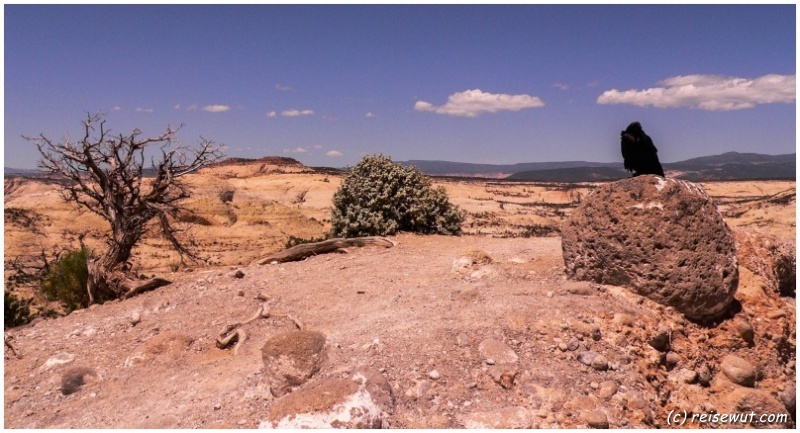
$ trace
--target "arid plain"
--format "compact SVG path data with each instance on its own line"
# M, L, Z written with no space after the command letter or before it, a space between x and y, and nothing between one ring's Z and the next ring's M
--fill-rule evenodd
M184 216L187 232L208 262L183 265L162 239L149 237L134 253L134 268L138 274L163 276L175 284L141 295L7 331L18 356L5 349L5 428L62 428L255 428L276 403L265 383L260 349L271 335L301 325L327 335L327 360L318 377L345 377L364 364L380 372L392 387L393 403L382 425L401 428L526 427L665 427L670 409L700 412L735 410L743 399L755 399L765 411L783 410L783 395L794 390L796 340L794 299L771 294L762 275L742 267L738 296L744 311L711 328L690 322L673 312L618 287L570 283L564 275L558 227L595 185L446 178L433 179L467 215L463 237L397 235L393 249L367 247L280 265L252 265L259 258L282 249L290 237L316 239L328 232L332 197L345 175L327 170L316 170L278 158L214 166L185 178L193 193ZM22 178L5 179L5 256L7 277L11 259L34 264L40 255L78 247L78 235L88 232L87 245L96 247L104 221L63 202L53 185ZM762 231L794 241L796 228L795 181L702 182L731 228ZM733 353L751 361L759 368L757 389L735 401L737 389L718 370L723 356ZM214 338L225 324L249 317L265 299L275 315L248 325L248 337L237 354L215 347ZM672 328L672 352L680 359L668 369L647 342L660 324ZM80 390L65 396L59 389L66 369L78 366L94 373ZM485 343L492 339L514 353L514 362L495 366ZM598 370L576 359L583 352L600 353L610 360L608 368ZM737 330L743 320L756 330L753 345L740 339ZM685 378L704 368L716 374L708 384Z

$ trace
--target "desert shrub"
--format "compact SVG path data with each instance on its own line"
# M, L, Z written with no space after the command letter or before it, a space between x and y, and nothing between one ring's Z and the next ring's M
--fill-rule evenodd
M14 294L5 290L4 295L4 328L11 328L29 323L32 319L30 312L29 305L30 301L26 300L20 299Z
M223 190L219 195L220 200L224 203L232 202L235 192L234 190Z
M461 224L464 218L458 207L450 203L443 187L433 188L430 179L414 167L408 167L393 163L390 158L382 155L365 156L356 166L352 168L333 198L332 225L331 235L335 237L351 237L394 234L401 231L429 234L457 235L461 233Z
M42 280L41 289L49 301L57 301L63 306L67 314L74 310L89 307L89 298L87 290L88 273L87 262L89 252L85 249L67 252L50 266L49 270ZM95 299L96 302L103 302L105 299Z
M35 233L39 233L39 225L42 220L42 216L36 212L31 210L13 207L4 208L4 220L5 224L14 224L23 228L29 229Z

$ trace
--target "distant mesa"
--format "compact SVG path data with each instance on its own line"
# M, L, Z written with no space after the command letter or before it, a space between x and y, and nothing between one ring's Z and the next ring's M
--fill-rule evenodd
M506 164L479 164L444 161L410 160L399 163L415 166L426 174L433 176L475 177L486 178L501 178L520 181L563 182L593 182L612 181L629 178L630 174L624 170L622 162L604 163L581 161L572 161ZM768 155L751 153L728 152L720 155L706 156L673 163L661 163L668 177L696 182L730 180L796 180L796 154Z
M247 158L231 157L210 165L207 167L216 167L234 165L265 164L264 163L280 167L307 168L307 167L295 159L287 157L270 156L259 158Z

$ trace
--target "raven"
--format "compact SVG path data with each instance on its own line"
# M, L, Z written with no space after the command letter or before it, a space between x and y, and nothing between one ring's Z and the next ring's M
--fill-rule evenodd
M640 122L633 122L625 130L621 132L621 149L624 161L624 168L632 173L633 177L646 174L652 174L664 177L664 172L657 155L657 149L654 145L652 140L643 130Z

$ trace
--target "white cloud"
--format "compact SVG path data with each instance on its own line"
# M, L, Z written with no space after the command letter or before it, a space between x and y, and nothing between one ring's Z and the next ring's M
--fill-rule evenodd
M293 91L294 89L292 87L280 85L281 84L276 84L275 88L280 91Z
M287 117L295 117L300 116L313 115L315 111L311 110L307 110L309 109L304 110L290 109L291 110L286 110L281 113L282 116Z
M369 113L366 113L366 117L368 118L372 118L377 116L373 113L371 112L367 112Z
M544 102L540 98L524 94L517 95L485 93L479 89L475 89L449 95L447 102L439 107L424 101L418 101L415 105L415 111L427 111L455 116L475 117L484 113L492 113L500 111L518 111L524 109L544 106Z
M112 111L121 111L122 109L122 107L120 106L114 106L112 109Z
M722 111L752 108L759 104L786 103L794 103L796 98L796 75L784 75L770 74L754 79L750 79L712 75L690 75L671 77L658 83L661 87L657 87L640 90L621 91L614 89L605 92L597 98L597 104L629 104L639 106L651 106L659 108L675 108L682 107L695 108L712 111Z
M284 153L307 153L308 151L306 148L302 147L296 147L298 148L290 149L284 149Z
M153 113L154 111L154 109L152 108L136 108L135 110L136 112Z
M173 105L173 109L178 110L182 109L181 108L181 104L180 103Z
M273 110L266 113L267 117L273 118L279 115L285 117L293 117L313 115L315 111L306 109L307 110L288 109L290 110L285 110L279 113Z
M323 149L323 146L321 145L316 145L315 144L314 149Z
M569 88L570 87L566 84L562 83L556 83L552 86L561 90L568 90Z
M339 151L333 150L326 152L327 157L336 158L343 156L343 153Z
M232 108L231 107L226 105L208 105L204 107L203 106L203 111L205 111L213 113L219 113L228 111Z
M187 111L194 111L198 110L198 106L195 104L194 104L187 107L186 108Z

